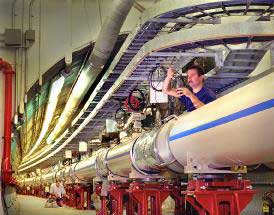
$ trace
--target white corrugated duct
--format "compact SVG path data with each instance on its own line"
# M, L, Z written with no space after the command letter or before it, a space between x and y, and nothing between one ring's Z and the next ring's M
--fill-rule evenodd
M94 48L87 63L83 69L77 81L74 86L70 96L62 113L54 129L49 136L47 140L49 144L53 142L65 127L77 109L78 106L87 92L90 87L94 82L99 74L102 70L115 44L121 28L129 12L133 5L134 0L115 0L112 9L109 14L106 18L104 22L100 32Z

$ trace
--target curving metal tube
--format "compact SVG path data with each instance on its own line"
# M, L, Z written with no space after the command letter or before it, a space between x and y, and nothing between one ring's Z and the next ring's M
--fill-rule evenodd
M240 165L250 165L260 163L267 163L274 162L274 146L273 142L274 136L273 130L274 124L274 96L273 92L274 84L274 71L258 80L253 82L230 93L207 105L190 113L184 114L177 119L172 120L160 128L141 134L136 134L119 145L106 149L102 149L93 156L85 160L66 168L63 172L54 173L50 173L46 176L42 176L42 183L50 183L56 176L65 178L69 176L74 180L78 179L91 182L94 177L99 176L106 180L109 174L125 177L129 177L129 175L133 169L144 175L151 175L160 173L164 168L174 172L181 173L197 172L204 173L218 173L219 168ZM24 184L30 184L33 179L26 179Z
M78 106L87 92L90 87L94 82L99 74L102 70L114 46L121 28L133 4L134 0L115 0L113 4L114 6L105 20L100 32L94 48L89 59L87 65L83 69L73 89L64 109L54 129L49 136L47 140L48 144L49 143L53 142L56 138L66 126L69 121L77 109Z
M106 155L105 161L107 170L108 170L110 174L122 177L129 177L129 175L132 169L132 161L130 152L132 147L132 144L139 138L140 134L136 133L137 134L134 134L130 137L125 138L122 143L109 149Z

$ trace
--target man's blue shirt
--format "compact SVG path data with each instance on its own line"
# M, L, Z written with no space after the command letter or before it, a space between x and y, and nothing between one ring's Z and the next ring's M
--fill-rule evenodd
M199 99L199 100L205 104L207 104L215 100L216 98L216 97L215 93L211 90L205 87L204 87L198 92L193 94ZM190 112L196 109L192 102L189 98L184 95L179 98L179 99L185 106L187 111Z

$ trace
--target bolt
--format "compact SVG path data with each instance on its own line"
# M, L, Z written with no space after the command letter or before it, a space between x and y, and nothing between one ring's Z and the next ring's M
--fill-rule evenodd
M205 190L206 188L206 186L201 186L200 189Z

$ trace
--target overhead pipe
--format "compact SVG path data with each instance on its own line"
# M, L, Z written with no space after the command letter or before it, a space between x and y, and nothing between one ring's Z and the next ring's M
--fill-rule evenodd
M52 143L68 123L77 109L78 106L87 92L90 87L94 82L99 74L102 70L116 42L118 35L123 24L129 12L132 7L134 0L114 0L114 6L105 20L100 32L94 48L87 63L83 69L77 81L74 86L70 96L62 113L54 129L49 136L46 143Z
M12 177L11 158L11 139L12 117L12 77L14 73L14 71L12 68L11 64L5 61L0 58L0 70L4 71L5 77L5 103L4 130L4 144L3 148L2 169L2 177L4 184L9 184L13 183Z

